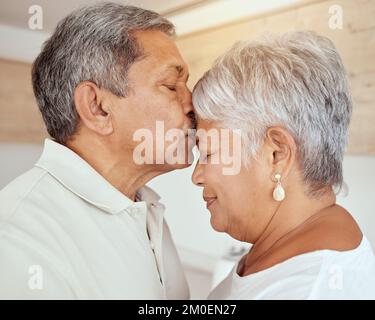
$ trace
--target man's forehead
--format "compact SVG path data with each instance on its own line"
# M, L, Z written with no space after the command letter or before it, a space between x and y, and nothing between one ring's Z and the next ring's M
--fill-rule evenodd
M187 73L187 67L185 62L182 58L179 51L172 38L160 31L141 31L136 33L136 37L139 44L142 48L143 54L144 59L149 62L158 64L158 68L162 71L176 72L179 74L183 73Z
M148 54L145 58L148 62L154 66L155 71L161 74L175 74L179 76L183 75L188 74L188 68L186 64L181 57L177 57L173 55L163 55L161 56L154 52L155 53Z
M139 45L146 56L154 55L157 56L174 56L177 58L181 58L180 54L176 45L174 41L171 37L164 33L160 31L155 31L149 30L151 31L137 31L134 35Z

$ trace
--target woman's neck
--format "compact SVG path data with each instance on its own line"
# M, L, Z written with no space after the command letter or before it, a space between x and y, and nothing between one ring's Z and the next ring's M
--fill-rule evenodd
M268 224L256 241L254 243L249 253L246 257L243 267L245 269L258 263L267 255L269 251L274 249L280 242L284 241L290 236L297 232L303 226L309 223L325 209L334 206L336 202L336 197L332 190L328 190L323 196L318 199L311 198L297 191L295 194L289 194L287 198L281 203L272 216Z

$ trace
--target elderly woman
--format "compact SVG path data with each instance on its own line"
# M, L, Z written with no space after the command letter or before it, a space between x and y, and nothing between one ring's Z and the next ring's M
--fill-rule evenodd
M194 183L204 188L203 195L211 215L211 224L215 230L227 233L235 239L252 244L249 252L241 258L227 277L210 295L210 299L347 299L375 298L375 258L369 242L363 234L350 213L336 203L336 193L343 184L342 162L347 140L352 104L345 71L340 56L330 40L310 32L292 32L279 37L273 37L257 42L243 42L235 45L215 62L214 66L197 83L193 92L193 100L198 122L198 129L207 130L228 128L231 132L232 139L236 134L233 129L241 129L241 154L242 166L237 174L223 174L224 161L219 156L228 144L213 143L208 139L198 142L201 156L192 177ZM202 155L206 155L208 160L202 162ZM215 155L219 162L210 161Z

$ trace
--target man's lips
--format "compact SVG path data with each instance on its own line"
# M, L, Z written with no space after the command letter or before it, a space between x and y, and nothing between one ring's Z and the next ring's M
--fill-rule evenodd
M216 201L217 197L205 197L204 195L203 199L204 197L204 201L206 201L206 205L207 209Z

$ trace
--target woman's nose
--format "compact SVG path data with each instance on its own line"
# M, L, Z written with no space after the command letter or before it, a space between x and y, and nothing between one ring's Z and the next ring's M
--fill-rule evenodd
M200 163L198 162L195 167L194 171L192 175L192 181L195 185L199 186L203 186L204 181L203 180L202 168L202 164L198 164Z

